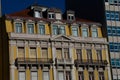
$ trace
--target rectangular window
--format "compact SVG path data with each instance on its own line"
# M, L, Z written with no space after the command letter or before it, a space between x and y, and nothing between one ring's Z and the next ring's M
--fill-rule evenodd
M104 80L104 72L99 72L99 80Z
M92 37L98 37L98 33L97 28L92 28Z
M96 50L98 62L99 61L103 60L102 59L102 51L100 50Z
M39 24L39 34L44 35L45 33L45 25Z
M84 80L84 76L83 72L79 71L81 72L78 72L78 80Z
M119 21L119 12L115 12L115 20L118 21Z
M49 72L47 71L43 71L43 80L49 80Z
M92 53L91 49L87 49L87 58L90 63L92 60Z
M32 71L31 74L31 80L38 80L38 73L34 71Z
M42 58L48 58L48 52L47 48L42 48Z
M59 29L59 34L64 34L65 36L65 27L64 26L60 26Z
M110 20L110 12L108 11L106 11L106 19L109 20Z
M53 35L58 35L58 26L57 25L53 25L52 29L53 33Z
M94 73L93 72L89 72L89 80L94 80Z
M82 60L82 53L81 49L76 49L77 58L78 60Z
M19 80L26 80L25 77L25 72L23 71L19 71Z
M36 58L37 54L36 53L36 48L32 47L30 49L30 58Z
M112 36L112 28L111 27L107 27L107 30L108 36Z
M120 27L118 27L117 30L117 35L120 36Z
M58 80L64 80L64 72L58 72Z
M24 58L25 54L24 47L18 47L18 57L23 58Z
M116 27L112 27L112 32L113 36L116 36Z
M22 33L22 23L15 23L16 34L17 33Z
M78 28L76 27L72 27L72 35L74 36L78 36Z
M111 12L111 17L110 15L111 19L111 20L115 20L115 16L114 12Z
M82 28L82 37L88 37L88 29L86 28Z
M62 59L62 48L56 48L57 59Z
M27 24L27 30L29 31L27 31L29 34L33 34L34 32L34 24Z
M48 13L48 18L50 19L54 19L55 18L55 14L53 13Z
M64 80L71 80L71 72L70 71L66 71L66 79Z
M69 50L69 48L64 48L64 58L66 59L70 59Z

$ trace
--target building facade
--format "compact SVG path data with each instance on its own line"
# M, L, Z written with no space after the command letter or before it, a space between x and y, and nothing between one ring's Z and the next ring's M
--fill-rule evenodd
M3 50L4 62L3 66L4 70L3 76L4 74L4 79L2 80L112 80L109 76L110 72L110 65L109 60L108 49L107 45L108 45L106 38L103 37L101 27L103 26L99 23L98 23L86 20L76 18L75 16L75 12L70 10L66 11L66 14L64 14L66 18L64 18L62 13L60 9L54 8L48 8L43 6L33 5L31 7L20 12L12 13L14 14L5 15L2 20L4 25L2 28L2 36Z
M105 4L106 16L107 30L108 37L109 47L110 54L111 60L111 65L113 77L113 80L120 80L120 1L118 0L108 0L108 1L106 0Z

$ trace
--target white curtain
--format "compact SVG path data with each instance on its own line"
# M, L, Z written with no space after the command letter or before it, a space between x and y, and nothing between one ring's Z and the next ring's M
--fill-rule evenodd
M19 80L25 80L25 72L19 72Z
M58 80L64 80L64 73L62 72L58 72Z
M49 80L49 72L45 71L44 73L43 71L43 80Z
M37 72L31 72L31 80L37 80Z

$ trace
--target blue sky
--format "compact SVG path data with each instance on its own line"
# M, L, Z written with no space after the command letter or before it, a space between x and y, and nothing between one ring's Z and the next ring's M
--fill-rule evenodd
M65 9L65 0L2 0L2 15L7 14L9 14L15 12L20 11L35 3L36 2L40 5L51 7L55 7L60 8L63 12Z

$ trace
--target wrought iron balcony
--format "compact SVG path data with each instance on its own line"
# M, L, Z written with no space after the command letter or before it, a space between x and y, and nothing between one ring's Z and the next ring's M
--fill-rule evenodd
M55 60L56 64L62 64L60 65L65 64L73 64L72 61L72 59L71 58L65 59L66 58L58 59L56 58Z
M16 60L16 64L39 64L37 65L44 64L49 64L53 63L53 60L49 58L17 58Z
M107 60L94 60L90 59L92 60L88 59L83 59L85 60L81 59L83 60L77 59L74 61L75 65L80 66L88 66L86 65L95 66L104 66L108 64Z

